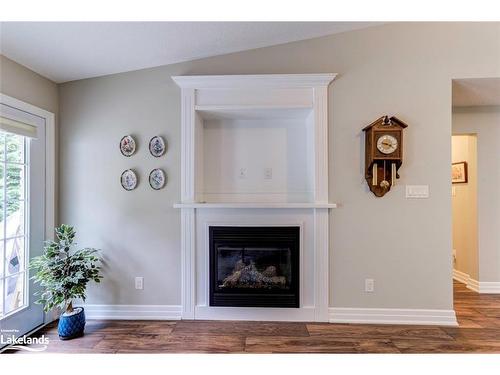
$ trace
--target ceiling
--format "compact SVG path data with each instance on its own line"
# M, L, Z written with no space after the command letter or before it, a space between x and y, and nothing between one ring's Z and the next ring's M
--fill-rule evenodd
M475 78L473 79L454 79L452 85L452 103L454 107L483 106L500 106L500 78Z
M378 24L373 22L1 22L0 27L0 52L5 56L58 83L92 77L152 67L285 43L338 33L371 26Z

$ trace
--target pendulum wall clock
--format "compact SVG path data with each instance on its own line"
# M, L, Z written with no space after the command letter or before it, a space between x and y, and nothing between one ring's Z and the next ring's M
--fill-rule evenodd
M402 164L403 152L403 130L408 126L404 122L395 117L383 116L364 128L365 136L365 177L371 191L378 197L384 196L395 184L396 180L399 176L398 171Z

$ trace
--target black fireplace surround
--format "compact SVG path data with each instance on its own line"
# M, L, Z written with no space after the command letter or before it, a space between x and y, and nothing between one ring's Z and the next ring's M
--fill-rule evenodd
M257 307L276 307L299 308L299 264L300 228L296 226L282 227L250 227L228 226L209 226L210 268L210 306Z

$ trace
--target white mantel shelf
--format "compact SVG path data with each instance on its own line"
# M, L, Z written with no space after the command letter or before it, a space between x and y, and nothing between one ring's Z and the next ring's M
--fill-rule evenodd
M317 209L330 209L337 208L337 204L333 203L273 203L275 202L267 203L266 202L260 203L207 203L196 202L192 203L176 203L172 206L175 208L185 208L208 209L240 209L244 208L251 209L302 209L306 208Z

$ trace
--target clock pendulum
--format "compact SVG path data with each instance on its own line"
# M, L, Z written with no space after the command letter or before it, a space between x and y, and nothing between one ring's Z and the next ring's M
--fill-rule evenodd
M386 162L384 159L383 164L383 179L380 183L380 187L383 189L388 189L390 185L388 181L386 179Z

